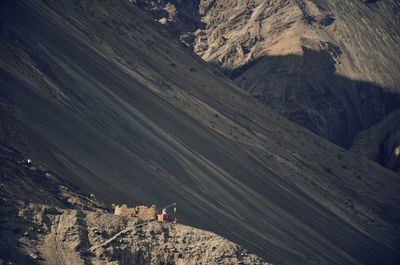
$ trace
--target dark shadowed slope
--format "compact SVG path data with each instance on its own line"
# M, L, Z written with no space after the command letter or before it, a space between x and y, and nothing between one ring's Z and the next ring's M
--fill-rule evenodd
M358 134L352 147L352 151L357 154L368 158L382 165L395 171L400 172L400 110L397 110L389 115L385 120L369 129Z
M399 242L398 219L387 218L386 211L398 211L400 189L398 175L374 163L355 156L278 116L243 92L214 69L206 66L194 56L184 51L179 43L148 20L127 1L81 1L74 3L66 1L2 1L0 5L0 19L1 31L0 84L3 109L7 111L7 123L2 126L3 136L30 156L82 188L110 202L116 201L154 203L160 205L178 201L181 222L214 231L242 245L275 264L397 264ZM18 129L19 134L9 133Z
M303 55L274 56L261 58L242 68L235 70L231 74L242 87L261 102L269 106L279 113L319 135L341 146L349 148L353 142L355 135L359 132L381 121L388 114L400 107L400 96L395 93L388 92L382 87L370 82L351 79L335 74L335 63L331 58L328 51L316 51L304 47ZM263 82L254 81L261 78ZM271 84L266 87L265 83Z

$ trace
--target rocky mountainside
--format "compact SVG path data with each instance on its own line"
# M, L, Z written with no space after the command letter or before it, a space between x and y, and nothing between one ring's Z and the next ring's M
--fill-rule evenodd
M351 150L357 154L368 158L382 165L395 171L400 172L400 110L397 110L389 115L385 120L369 129L358 134L352 147Z
M272 264L396 264L400 256L399 210L400 182L397 174L335 145L276 114L235 85L216 68L203 62L173 36L151 20L129 1L121 0L89 1L48 0L44 1L7 1L0 1L0 73L1 139L24 154L82 190L108 203L147 204L168 205L172 200L179 204L179 219L183 223L215 232L255 253ZM86 213L63 212L67 219L89 220ZM129 242L127 249L137 248Z
M267 264L241 247L213 233L178 224L151 222L145 222L137 218L127 216L123 217L112 214L105 204L100 203L93 194L86 195L76 187L42 166L27 162L18 151L2 143L0 153L2 164L0 168L0 219L0 264L104 264L249 264Z
M349 147L357 133L381 121L391 112L400 106L400 35L399 2L394 0L386 1L366 1L352 0L339 2L322 0L279 0L267 1L255 0L237 1L215 0L188 1L170 0L156 1L137 0L138 6L150 13L154 18L170 28L204 60L220 67L239 85L255 97L279 113L325 138L344 147ZM180 25L193 22L191 27Z

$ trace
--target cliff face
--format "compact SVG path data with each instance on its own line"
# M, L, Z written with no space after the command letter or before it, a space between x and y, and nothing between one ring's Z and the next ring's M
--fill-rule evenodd
M74 185L108 203L147 204L166 205L176 201L179 206L179 220L183 223L215 232L243 246L273 264L395 264L399 257L398 205L400 184L396 173L342 149L278 115L239 88L214 67L205 63L183 47L182 43L144 15L135 5L123 0L87 1L0 1L0 71L1 139ZM65 219L86 220L86 213L65 212Z
M203 59L222 68L235 82L252 95L279 113L325 138L344 147L350 146L356 133L377 123L400 105L400 60L398 55L400 51L399 16L400 9L398 1L363 1L355 0L340 2L310 0L236 1L212 0L187 3L180 14L181 3L177 1L144 1L153 3L153 9L144 9L171 28ZM167 5L176 7L177 19L162 20L162 15L153 10L165 10ZM184 21L188 13L190 9L196 22L191 25L197 29L190 32L189 28L180 26L176 21Z

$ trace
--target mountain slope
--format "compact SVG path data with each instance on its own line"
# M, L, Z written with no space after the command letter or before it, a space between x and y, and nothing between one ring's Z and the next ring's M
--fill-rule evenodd
M344 147L350 147L356 134L379 122L400 105L400 60L398 55L400 51L400 22L399 18L400 6L397 1L373 1L369 3L357 0L338 2L319 0L282 0L264 1L258 0L236 1L216 0L188 1L184 3L180 1L159 1L137 0L138 5L179 35L182 40L193 48L196 53L206 61L218 65L240 86L261 101L289 119L311 130L319 135ZM181 26L190 14L195 14L196 21L192 24L195 29L188 33L189 28ZM152 2L152 9L140 4ZM171 9L175 10L173 14L166 12Z
M215 234L179 224L165 223L160 223L153 221L145 221L132 216L117 216L111 213L110 209L98 201L94 195L86 195L75 186L38 164L28 163L21 154L7 144L2 142L0 148L0 158L3 163L0 169L0 216L0 263L5 264L126 264L199 264L267 264L241 247Z
M398 175L374 163L357 157L277 115L234 85L217 70L206 65L187 51L171 36L149 20L127 1L110 1L84 1L2 1L0 11L1 32L0 81L3 114L2 137L31 157L83 189L109 202L166 204L172 201L178 202L180 219L183 223L213 231L242 245L274 264L394 264L399 258L399 217L392 213L397 213L400 190Z

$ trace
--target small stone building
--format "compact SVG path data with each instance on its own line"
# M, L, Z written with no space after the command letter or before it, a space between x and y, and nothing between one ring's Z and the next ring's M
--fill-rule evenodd
M133 216L143 220L148 221L157 220L157 209L155 205L150 206L150 207L142 205L137 206L132 208L127 207L127 206L128 205L124 204L120 206L116 204L114 213L115 215L124 216Z

